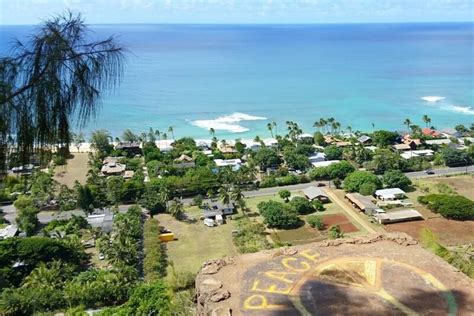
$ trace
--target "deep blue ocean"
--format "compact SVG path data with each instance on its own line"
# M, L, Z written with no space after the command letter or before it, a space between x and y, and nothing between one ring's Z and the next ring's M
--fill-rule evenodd
M349 125L355 130L368 130L382 128L395 130L404 128L403 122L406 117L423 126L421 118L425 113L430 116L435 127L442 128L462 123L468 125L474 122L474 23L445 23L440 24L269 25L93 25L94 36L103 37L114 34L129 51L122 83L118 90L105 94L99 116L85 127L85 132L104 127L118 137L126 127L140 133L150 127L164 131L173 125L176 137L187 136L210 138L208 128L214 127L218 137L237 138L270 137L266 124L273 121L277 122L279 134L283 131L286 120L297 121L305 132L314 132L313 121L332 116L345 127ZM7 54L14 37L24 39L32 30L32 26L0 26L0 54Z

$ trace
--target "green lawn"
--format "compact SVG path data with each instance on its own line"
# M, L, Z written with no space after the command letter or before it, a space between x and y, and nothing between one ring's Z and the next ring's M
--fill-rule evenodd
M194 222L187 222L179 221L167 214L160 214L157 216L161 225L173 232L177 240L167 243L167 252L169 259L173 261L176 271L197 273L202 264L210 259L236 255L236 251L232 241L232 231L235 226L235 221L229 220L223 225L215 227L206 227L199 218L202 214L200 210L196 207L191 207L186 209L187 215L195 220Z

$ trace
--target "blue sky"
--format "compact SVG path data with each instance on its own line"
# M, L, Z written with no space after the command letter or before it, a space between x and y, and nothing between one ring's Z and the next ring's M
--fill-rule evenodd
M83 13L87 22L92 24L101 23L350 23L385 22L418 22L441 21L474 21L474 0L0 0L0 24L35 24L53 14L62 12L67 9Z

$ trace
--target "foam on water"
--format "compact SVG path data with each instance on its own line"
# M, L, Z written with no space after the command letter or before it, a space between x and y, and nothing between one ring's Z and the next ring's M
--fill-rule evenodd
M441 100L444 100L445 98L446 97L436 96L425 96L420 98L423 100L429 102L437 102Z
M244 121L266 120L266 117L253 116L245 113L236 112L229 115L221 116L214 119L204 120L199 120L191 121L191 124L198 127L209 130L212 128L215 130L222 130L234 133L240 133L249 131L249 129L237 123Z
M449 105L441 108L443 108L443 109L454 112L459 113L470 115L474 115L474 110L472 107L468 106L463 106Z

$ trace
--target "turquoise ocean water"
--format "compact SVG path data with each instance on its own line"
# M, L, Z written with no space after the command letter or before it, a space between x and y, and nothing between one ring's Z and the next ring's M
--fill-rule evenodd
M209 138L208 128L215 127L217 136L228 138L251 138L258 134L263 137L270 137L266 124L273 121L277 122L279 133L283 131L286 120L297 121L306 133L314 131L313 122L321 117L334 117L345 127L349 124L353 129L368 130L373 128L404 129L403 122L406 117L423 126L422 114L429 114L435 127L442 128L460 123L469 124L474 123L474 23L432 24L296 25L108 25L92 26L95 36L104 37L113 33L129 51L123 81L118 90L105 96L99 116L85 127L85 132L105 127L117 137L127 127L139 133L152 127L163 131L173 125L176 137L187 136ZM32 26L0 26L0 53L5 54L14 37L22 39L32 30ZM435 103L428 96L437 96Z

